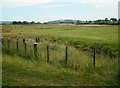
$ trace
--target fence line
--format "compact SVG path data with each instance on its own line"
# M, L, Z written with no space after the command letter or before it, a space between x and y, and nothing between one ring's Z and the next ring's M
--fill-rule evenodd
M38 52L39 52L37 48L39 48L37 46L37 42L40 42L40 39L36 38L36 42L33 44L33 48L34 52L33 50L35 58L38 59ZM95 69L96 63L96 48L93 48L93 65ZM68 46L66 46L65 49L65 64L68 65ZM23 45L24 51L24 55L27 56L27 44L25 39L23 39ZM47 45L47 62L49 62L50 58L50 54L49 45ZM17 39L15 43L16 43L16 47L15 47L17 52L19 52L19 40ZM7 47L10 52L10 39L8 39L7 42ZM2 43L3 41L5 43L4 39L2 39Z

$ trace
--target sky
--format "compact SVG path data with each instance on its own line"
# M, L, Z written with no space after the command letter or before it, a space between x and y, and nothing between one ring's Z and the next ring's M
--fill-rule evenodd
M45 22L53 20L65 19L82 20L94 20L108 18L118 18L118 4L119 0L0 0L0 20L5 21L25 21Z

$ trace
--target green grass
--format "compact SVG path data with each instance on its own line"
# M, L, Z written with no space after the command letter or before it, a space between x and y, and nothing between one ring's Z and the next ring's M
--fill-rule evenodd
M50 53L50 62L47 63L46 52L46 47L47 43L46 42L42 42L39 44L38 45L38 56L37 60L35 59L33 49L33 45L27 44L28 48L27 49L27 57L24 56L24 48L22 47L22 43L19 42L20 48L19 47L20 52L18 53L17 54L15 47L14 49L14 44L15 43L11 42L10 47L10 52L8 52L6 44L4 44L3 53L3 85L14 86L14 85L31 86L76 86L94 86L98 85L107 86L117 86L118 84L117 75L118 77L117 71L118 73L118 59L116 58L111 58L111 59L108 57L100 55L102 54L97 54L96 59L96 67L94 70L93 63L93 57L91 53L87 52L80 51L76 50L76 48L69 46L68 49L68 64L66 67L65 62L65 45L61 45L53 43L49 43Z
M3 33L3 36L6 37L16 37L14 36L21 38L31 38L31 37L33 38L37 37L46 38L48 40L55 39L60 41L60 40L64 42L65 43L69 43L69 41L72 45L72 43L76 45L83 45L87 44L87 46L91 46L95 44L99 44L103 46L108 47L112 49L114 49L116 50L118 46L117 47L118 41L118 27L116 26L97 26L99 27L95 26L78 26L62 25L45 25L41 24L43 25L11 25L3 26L3 30L9 30L11 31L7 33ZM20 33L22 34L19 34Z
M117 26L99 26L101 27L93 26L84 26L52 25L7 25L3 26L3 35L4 39L3 46L3 85L6 86L6 85L11 86L17 85L28 86L78 86L76 85L83 86L94 86L98 85L103 86L117 86L118 84L118 60L117 56L118 34ZM23 38L27 39L34 38L35 40L35 37L40 37L41 41L38 45L38 57L36 60L33 50L33 43L35 42L31 42L27 43L27 52L26 57L24 53L24 49L22 41ZM96 66L94 70L93 61L93 53L91 47L97 47ZM65 62L65 50L66 44L68 47L68 64L66 67ZM46 46L49 45L50 55L50 62L48 63L47 64ZM19 38L19 52L16 52L15 41L16 38ZM109 49L112 54L116 55L116 57L112 58L105 54ZM7 38L11 38L10 45L9 49L8 50L7 43ZM102 50L102 52L98 53L98 50ZM83 51L83 50L87 50L88 51ZM56 42L53 41L56 40Z
M68 67L65 67L61 65L58 66L54 64L52 64L45 62L38 62L25 59L21 58L17 56L11 56L4 54L3 55L3 86L40 86L97 86L95 85L104 86L117 86L118 84L117 71L118 67L117 63L117 59L105 60L101 60L102 64L99 64L95 71L91 66L89 66L87 67L76 71L75 69L72 69ZM84 64L87 62L83 62Z

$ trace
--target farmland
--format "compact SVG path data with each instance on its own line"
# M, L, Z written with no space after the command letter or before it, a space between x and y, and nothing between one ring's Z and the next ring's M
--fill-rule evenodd
M24 85L41 86L45 85L46 86L80 86L94 86L98 85L107 86L117 86L118 84L118 60L117 56L118 46L118 27L116 26L105 26L107 25L99 26L92 26L86 25L88 26L78 25L58 25L38 24L30 24L26 25L4 25L2 28L4 42L3 47L3 84L4 86L9 85ZM38 43L38 56L36 61L36 58L33 52L33 46L34 42L27 43L27 55L24 54L24 48L22 44L22 39L26 39L26 41L37 38L37 37L40 38L40 43ZM96 59L96 66L94 69L93 62L93 48L97 48ZM49 45L50 58L50 62L47 62L46 55L46 46ZM68 48L68 63L69 64L65 65L65 49L66 45ZM15 42L16 39L19 39L19 52L16 51ZM10 39L10 46L8 51L7 44L7 39Z
M118 40L118 29L117 31L118 27L116 26L97 26L99 27L95 26L77 26L61 25L11 25L9 26L10 25L3 27L3 36L5 37L9 37L7 36L14 38L14 37L23 38L32 38L39 37L49 39L47 40L53 39L60 40L67 43L68 42L72 43L81 44L83 43L88 45L89 46L94 44L94 43L102 45L106 45L110 48L115 49L117 48ZM4 35L4 31L6 32ZM7 30L4 30L5 29Z

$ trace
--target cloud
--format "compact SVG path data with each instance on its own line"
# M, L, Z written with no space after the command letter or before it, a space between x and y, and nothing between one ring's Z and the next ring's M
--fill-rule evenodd
M14 18L19 19L23 19L21 18L26 19L34 19L38 20L39 18L44 21L44 20L59 19L64 18L62 19L66 18L75 19L81 19L82 17L83 21L85 18L86 20L102 18L109 17L107 18L112 17L119 17L117 16L118 14L118 1L120 0L67 0L69 1L65 0L8 0L10 1L6 0L0 0L0 3L4 6L2 7L9 8L14 8L19 7L32 6L34 5L35 7L42 8L47 8L45 9L50 8L52 10L54 8L59 7L64 7L69 9L70 10L70 14L66 16L65 14L68 14L69 11L67 11L65 12L64 9L65 8L61 8L61 12L64 11L64 12L64 13L58 15L57 13L59 13L59 9L56 9L53 11L54 15L53 14L49 16L49 14L48 16L44 13L42 17L41 15L41 19L38 15L36 18L33 16L35 18L33 18L29 16L24 17L22 14L23 17L18 17L18 15L16 15L16 18L13 14L13 18L12 18L8 16L8 18L6 15L6 20L7 18L16 19ZM72 13L75 12L70 9L73 9L71 8L76 9L75 5L76 6L82 6L81 5L86 7L84 8L77 8L79 10L77 11L82 13L80 14L76 13ZM46 11L48 10L42 10L40 11L39 9L38 13L42 13L42 11L47 13ZM9 9L5 9L7 13L7 10L9 10ZM28 13L29 11L28 12L26 11L25 13ZM44 15L45 15L47 16L44 17ZM67 7L69 6L70 8ZM18 12L13 12L16 13ZM88 14L85 13L90 13ZM24 9L23 7L22 9ZM92 8L92 12L91 10ZM89 8L86 8L87 7ZM26 18L27 17L29 18Z
M81 4L85 5L89 5L94 6L100 8L104 8L102 9L109 7L113 7L111 6L116 7L117 7L118 3L119 0L71 0L67 1L63 0L56 0L58 1L54 0L1 0L0 3L1 3L3 7L11 8L16 7L31 6L36 5L40 5L37 7L42 8L49 8L53 7L51 8L56 7L70 6L73 5L81 5Z
M74 2L76 3L66 2L48 2L50 3L46 3L38 6L38 8L49 8L62 7L71 6L75 5L79 5L79 3Z
M92 6L97 10L90 16L94 16L98 18L103 17L118 17L118 4L119 0L83 0L79 2L82 3L84 5L88 5Z
M107 8L111 6L117 7L118 5L118 1L120 0L81 0L80 3L85 4L87 4L92 5L96 7Z
M38 5L48 3L51 1L49 0L11 0L9 1L1 1L0 3L1 3L3 7L10 8L18 7L29 6L37 5L40 4Z

